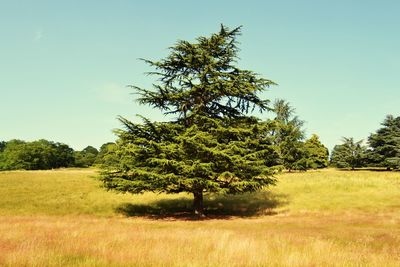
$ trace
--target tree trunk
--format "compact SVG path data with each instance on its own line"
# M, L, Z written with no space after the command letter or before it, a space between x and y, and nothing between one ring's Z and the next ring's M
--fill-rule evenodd
M204 213L203 196L203 192L201 191L197 191L199 192L193 192L194 198L193 206L194 208L194 212L195 216L200 217L205 217Z

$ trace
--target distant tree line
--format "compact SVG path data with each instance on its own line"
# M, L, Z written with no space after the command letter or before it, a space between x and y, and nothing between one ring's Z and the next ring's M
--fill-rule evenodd
M352 138L342 138L342 144L336 145L332 151L330 161L331 165L340 168L350 168L352 169L364 167L377 167L386 168L387 170L396 169L400 169L400 117L395 117L392 115L387 115L380 128L369 136L365 145L363 140L356 141Z
M107 143L102 145L99 150L91 146L88 146L81 151L75 151L67 145L62 143L49 141L44 139L28 142L14 139L7 142L3 141L0 141L0 170L41 170L72 167L89 167L95 165L101 166L103 164L108 164L115 156L114 149L116 145L113 143Z
M400 168L400 118L392 115L387 115L380 128L369 136L366 142L349 137L342 137L342 143L334 147L329 157L328 149L323 145L315 133L309 139L305 139L305 134L302 128L304 122L299 120L290 104L284 100L278 99L273 104L272 110L276 117L265 121L266 128L271 144L270 156L267 161L269 166L290 171L325 168L329 166L340 168L347 168L351 169L367 167L376 167L396 170ZM76 151L67 145L59 142L50 141L43 139L30 142L20 140L0 141L0 170L39 170L74 167L84 168L94 166L107 168L121 164L120 158L117 154L127 142L121 138L115 143L111 142L103 144L99 150L92 146L88 146L80 151Z

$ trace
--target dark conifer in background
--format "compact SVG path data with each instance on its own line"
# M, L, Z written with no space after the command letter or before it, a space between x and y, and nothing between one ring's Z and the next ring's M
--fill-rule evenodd
M388 169L400 169L400 117L395 117L391 115L387 115L382 125L383 127L377 130L376 133L371 134L368 140L371 150L368 156L369 160L371 164L376 166L385 167Z

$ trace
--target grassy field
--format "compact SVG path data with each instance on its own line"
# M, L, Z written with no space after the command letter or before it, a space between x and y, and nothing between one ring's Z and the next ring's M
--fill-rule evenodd
M106 192L101 187L94 170L73 170L0 172L0 266L7 266L400 266L400 172L340 171L330 169L303 173L287 173L278 176L278 185L264 192L231 197L208 195L206 202L209 219L201 221L192 221L189 216L191 197L184 194L176 195L163 195L147 194L136 196Z

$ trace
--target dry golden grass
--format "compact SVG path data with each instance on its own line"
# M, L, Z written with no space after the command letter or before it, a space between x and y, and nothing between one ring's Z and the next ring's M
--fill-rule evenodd
M98 181L88 177L94 175L93 171L66 170L62 171L0 173L0 266L400 266L400 173L359 171L355 172L328 170L279 175L280 182L266 194L256 194L227 198L209 197L209 204L218 204L232 212L242 210L244 205L252 205L258 208L267 208L273 215L242 216L224 217L214 214L213 219L198 221L184 220L171 216L166 219L150 219L140 216L126 217L117 212L130 201L132 214L149 211L160 211L160 205L168 211L175 212L167 205L175 205L186 201L186 196L159 196L148 194L141 196L118 195L98 189Z
M115 218L39 216L31 217L4 217L0 223L0 264L6 266L226 266L398 266L400 261L399 251L400 243L399 217L392 214L380 214L373 216L362 214L352 215L343 214L334 216L301 215L293 216L275 216L247 219L195 221L156 221L141 219Z

